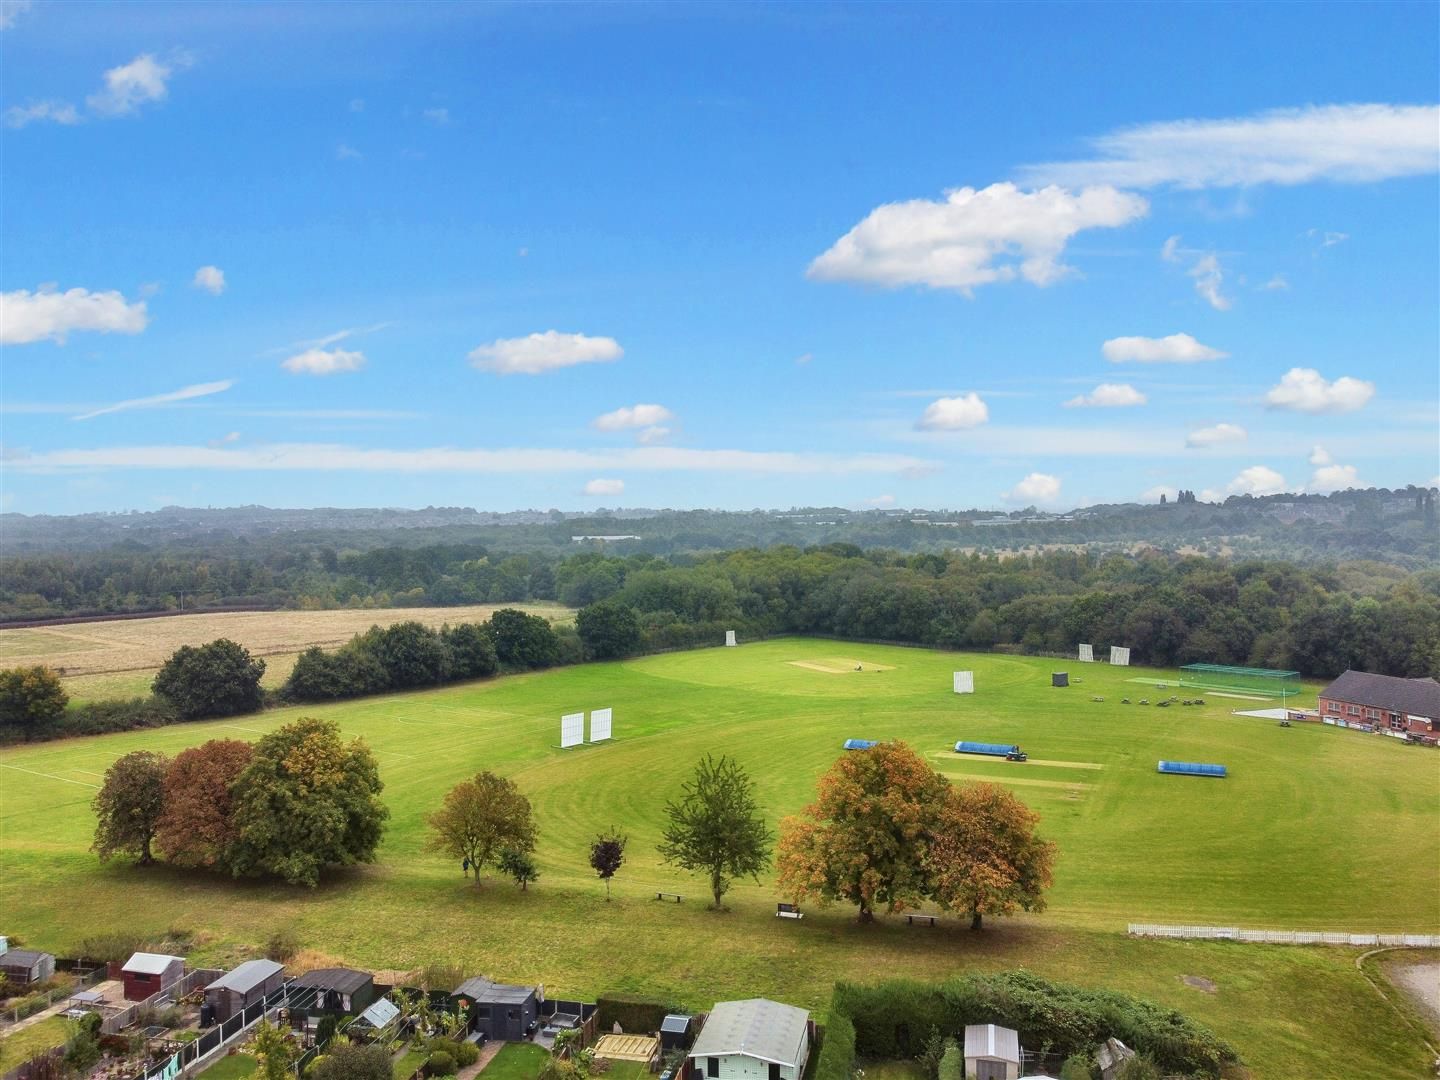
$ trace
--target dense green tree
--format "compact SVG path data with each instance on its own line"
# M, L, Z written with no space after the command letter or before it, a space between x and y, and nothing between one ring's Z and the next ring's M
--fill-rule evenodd
M69 700L57 674L46 665L0 670L0 727L14 727L29 737L50 729L63 715Z
M553 666L559 659L559 647L555 632L548 621L542 617L509 608L496 611L487 623L499 663L509 670L528 670Z
M385 1047L378 1044L343 1043L333 1046L317 1058L306 1073L307 1080L393 1080L393 1068L390 1053Z
M183 720L235 715L259 710L264 702L260 682L266 663L260 659L253 659L244 647L227 639L218 639L202 646L182 646L161 667L153 682L154 692L170 701Z
M374 626L354 644L354 648L367 652L374 657L384 671L388 688L403 689L433 685L445 681L447 652L439 634L417 621L410 620L385 627Z
M754 795L754 785L743 768L731 758L706 756L697 764L693 778L683 784L681 798L665 805L666 822L658 849L664 861L707 876L715 910L720 909L731 882L736 877L755 877L769 865L773 838Z
M456 680L466 680L482 678L494 675L499 669L494 643L482 624L466 623L442 628L441 637L448 652L448 669L450 677Z
M236 876L275 875L290 883L314 886L324 868L372 862L389 812L379 798L382 787L375 758L361 739L342 744L337 723L303 718L266 735L255 744L252 760L232 785L236 838L229 863Z
M513 880L523 891L527 890L529 883L538 880L539 875L537 863L529 851L510 849L503 852L498 861L498 869Z
M639 619L633 608L614 601L601 601L580 609L577 618L577 630L589 657L599 660L621 658L639 651L642 641Z
M538 834L529 801L509 778L484 771L458 784L447 793L441 807L427 818L431 833L427 846L460 862L464 872L473 875L478 888L482 869L495 863L505 851L527 853L533 851Z
M92 850L104 861L118 855L134 856L141 866L153 862L152 844L164 806L164 782L169 760L162 753L148 751L134 751L117 759L106 771L103 782L92 803L97 822Z

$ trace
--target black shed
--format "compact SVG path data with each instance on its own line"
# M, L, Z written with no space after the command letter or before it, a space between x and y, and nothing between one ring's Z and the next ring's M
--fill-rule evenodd
M663 1050L688 1050L691 1041L693 1016L681 1014L670 1014L665 1016L659 1030Z
M456 1009L468 1009L468 1026L470 1031L484 1034L489 1040L518 1041L525 1039L534 1031L540 1010L536 988L496 983L479 976L468 979L451 993L451 1000Z
M324 968L305 973L291 984L292 990L313 991L313 1000L306 1004L304 998L309 995L300 995L291 1006L292 1015L299 1013L309 1015L325 1014L356 1015L364 1011L377 997L371 973L343 968Z

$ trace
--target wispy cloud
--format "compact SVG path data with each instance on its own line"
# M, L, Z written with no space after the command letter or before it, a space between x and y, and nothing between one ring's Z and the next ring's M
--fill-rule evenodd
M518 374L535 375L571 366L589 363L612 362L623 356L623 349L613 338L588 336L581 333L566 333L551 330L541 333L534 333L522 338L500 339L472 350L468 359L475 368L503 375Z
M33 0L0 0L0 30L7 30L12 28L20 17L31 9L33 5Z
M87 97L88 117L107 119L136 115L143 106L162 101L167 97L169 80L178 71L190 66L194 60L188 53L176 51L162 60L151 54L141 54L128 63L110 69L104 72L102 89ZM70 125L81 123L86 117L72 103L53 99L13 106L6 110L5 123L12 128L21 128L37 121Z
M356 371L365 366L366 358L362 352L339 349L331 349L311 348L290 357L282 362L281 367L290 373L323 376Z
M1232 307L1233 301L1223 293L1224 272L1216 253L1208 252L1200 257L1187 273L1194 281L1194 289L1214 310L1225 311Z
M450 124L450 116L448 108L442 107L425 109L422 114L425 121L434 126L444 126Z
M1183 188L1243 187L1264 184L1292 185L1320 181L1363 183L1434 173L1440 165L1440 105L1348 104L1273 110L1246 117L1213 120L1191 119L1141 125L1122 129L1091 140L1097 156L1086 160L1037 164L1019 171L1025 182L1075 187L1102 184L1141 189L1168 186Z
M146 397L125 400L74 416L70 419L78 421L88 420L99 416L134 410L155 408L179 402L220 393L229 390L234 384L234 380L222 380L214 382L191 385L174 391Z
M81 288L73 288L63 293L43 285L36 291L20 290L0 294L0 345L26 344L48 339L63 345L71 332L138 334L149 324L145 301L128 302L119 291L94 292Z
M354 337L367 335L387 328L395 324L388 322L381 322L367 326L346 328L317 338L301 340L266 350L259 355L266 356L288 354L311 349L323 349Z
M9 107L4 113L5 125L16 130L37 122L49 122L64 125L74 125L82 122L81 115L74 105L68 102L53 100L43 100Z

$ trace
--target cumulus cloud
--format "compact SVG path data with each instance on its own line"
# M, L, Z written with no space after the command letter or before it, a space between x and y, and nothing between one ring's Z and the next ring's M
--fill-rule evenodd
M19 290L0 294L0 344L25 344L47 339L63 344L70 332L88 332L138 334L146 328L148 319L145 301L128 302L119 291L94 292L81 288L74 288L62 293L43 285L38 291Z
M192 385L173 391L151 396L126 400L74 416L70 419L77 421L89 420L95 417L121 412L160 407L178 402L211 395L226 391L234 385L234 380L222 380L214 382Z
M213 295L220 295L225 291L227 284L224 273L220 268L212 265L206 265L197 269L192 280L192 285Z
M81 122L80 114L74 105L68 102L53 100L42 100L23 105L15 105L6 109L4 116L6 126L16 129L22 128L33 122L50 122L65 125L73 125Z
M1374 396L1375 387L1372 382L1345 376L1329 381L1314 369L1296 367L1289 370L1277 385L1266 392L1265 401L1270 407L1312 414L1353 412L1361 408Z
M1435 173L1440 159L1440 105L1347 104L1271 110L1250 116L1215 120L1192 119L1141 125L1122 129L1091 140L1097 155L1089 160L1039 164L1020 171L1026 182L1074 187L1097 184L1140 189L1164 186L1184 188L1239 187L1267 184L1292 185L1319 181L1363 183Z
M1247 431L1241 426L1229 423L1219 423L1214 425L1193 430L1187 435L1186 446L1193 448L1206 447L1225 443L1245 441L1248 437Z
M1271 468L1259 464L1242 470L1227 486L1226 491L1231 494L1248 494L1260 496L1278 494L1285 490L1285 480L1283 476Z
M354 371L361 369L367 363L363 352L334 349L311 348L290 357L283 361L281 366L293 374L304 374L322 376Z
M1333 461L1331 454L1322 446L1317 444L1313 447L1308 459L1308 463L1313 466L1324 466L1331 465Z
M585 483L581 493L587 496L614 496L622 494L626 488L623 480L617 479L596 478Z
M1061 481L1055 476L1032 471L1003 496L1008 502L1033 503L1048 503L1057 498L1061 488Z
M1328 464L1314 470L1309 486L1310 490L1321 493L1325 493L1352 488L1359 486L1357 467L1350 465Z
M579 364L614 361L623 356L623 349L613 338L588 336L580 333L566 333L550 330L520 338L502 339L476 348L469 353L468 359L475 368L503 375L516 374L534 375Z
M92 111L102 116L122 116L134 114L143 105L165 99L168 93L168 81L177 69L188 65L188 59L180 55L162 63L151 54L143 54L126 64L107 70L104 75L104 89L86 98Z
M673 419L674 415L669 409L657 404L638 404L633 406L620 408L595 418L591 424L598 430L610 432L641 428L653 428Z
M1201 343L1191 335L1184 333L1177 333L1159 338L1138 336L1122 337L1107 340L1102 345L1102 355L1112 363L1136 362L1141 363L1191 363L1224 359L1230 354Z
M879 206L811 263L806 275L814 280L843 281L893 288L915 285L954 290L970 297L975 286L1021 278L1038 286L1050 286L1072 270L1060 261L1068 240L1081 230L1124 226L1146 215L1149 206L1145 198L1108 187L1090 187L1076 193L1054 186L1027 192L1010 183L998 183L979 190L968 187L947 191L944 201L919 199Z
M1070 408L1087 407L1126 407L1144 405L1147 400L1146 395L1129 384L1102 383L1088 394L1082 394L1064 402L1064 407Z
M970 429L987 423L989 418L988 407L978 394L972 391L960 396L940 398L928 405L915 427L923 431L953 431Z
M1222 293L1224 274L1217 255L1212 251L1201 256L1188 272L1194 281L1194 289L1213 309L1221 311L1229 310L1233 301Z

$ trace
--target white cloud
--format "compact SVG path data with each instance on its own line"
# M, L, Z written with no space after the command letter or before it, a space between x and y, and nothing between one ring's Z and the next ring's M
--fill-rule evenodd
M1194 448L1211 446L1228 443L1245 441L1248 437L1247 431L1241 426L1229 423L1219 423L1214 425L1193 430L1187 435L1186 446Z
M178 390L141 398L126 400L74 416L70 419L78 421L88 420L98 416L133 410L153 408L223 392L234 386L234 380L222 380L214 382L191 385Z
M1159 338L1136 336L1113 338L1102 343L1102 355L1112 363L1134 362L1145 363L1191 363L1223 359L1230 355L1226 352L1204 345L1187 333L1178 333Z
M366 335L390 327L392 322L381 322L370 326L346 328L318 338L302 340L268 350L260 355L274 355L282 353L292 353L297 350L322 349L355 336Z
M1323 446L1317 444L1313 447L1308 459L1309 464L1317 467L1330 465L1334 463L1331 455Z
M1358 471L1354 465L1329 464L1315 469L1309 486L1310 490L1321 493L1325 493L1352 488L1359 486Z
M1182 238L1179 234L1169 236L1161 247L1161 257L1164 261L1171 262L1178 261L1178 252L1180 243Z
M1217 255L1213 252L1202 255L1187 273L1194 279L1194 290L1215 309L1221 311L1229 310L1232 305L1232 300L1222 293L1224 274Z
M939 398L928 406L915 426L919 431L954 431L971 429L987 423L989 418L988 407L978 394L973 391L959 396Z
M1178 496L1178 489L1167 485L1157 485L1141 493L1139 501L1157 503L1163 495L1169 502L1174 502Z
M1149 206L1144 198L1109 187L1089 187L1077 194L1054 186L1026 193L1010 183L998 183L980 190L968 187L947 191L944 201L919 199L879 206L811 263L806 276L817 280L846 281L892 288L914 285L956 290L968 296L976 286L1020 277L1038 286L1050 285L1072 270L1060 261L1068 240L1083 229L1121 227L1146 215Z
M1289 284L1287 278L1282 274L1276 274L1262 285L1258 287L1260 291L1284 291L1289 289Z
M20 16L30 10L33 5L32 0L0 0L0 30L7 30L12 28Z
M476 348L469 353L468 359L475 368L500 374L536 374L584 363L611 362L623 356L623 348L613 338L564 333L551 330L542 333L534 333L522 338L502 339Z
M6 109L4 116L6 126L16 129L22 128L33 122L50 122L66 125L73 125L81 122L81 115L72 103L55 100L42 100L22 106L16 105Z
M219 438L211 440L209 440L206 445L211 448L216 448L237 442L240 438L240 432L236 431L232 431Z
M795 364L803 366L811 363L813 359L813 353L807 352L796 357Z
M1026 182L1059 184L1072 187L1097 184L1139 189L1163 186L1191 188L1248 186L1268 183L1291 185L1319 181L1359 183L1435 173L1440 152L1440 105L1347 104L1274 110L1247 117L1212 120L1185 120L1142 125L1116 131L1092 140L1098 156L1093 160L1039 164L1020 171Z
M1061 481L1055 476L1032 471L1003 496L1007 502L1036 503L1046 503L1054 501L1058 497L1061 487Z
M613 496L623 494L625 487L624 480L616 479L596 478L585 483L582 493L588 496Z
M192 280L193 286L218 296L224 292L227 286L224 273L220 268L212 265L206 265L197 269Z
M319 348L311 348L288 358L282 362L281 367L293 374L304 374L322 376L359 370L365 365L366 359L362 352L339 349L327 350Z
M662 443L672 435L672 428L661 425L647 427L636 435L636 441L642 445L650 445Z
M655 427L673 419L674 415L669 409L657 404L638 404L630 407L623 407L597 417L592 422L592 426L599 430L610 432L639 428Z
M875 508L882 509L893 508L896 504L896 497L892 494L883 494L878 496L864 500L864 505Z
M168 92L167 84L177 67L188 66L188 60L182 56L168 62L160 62L151 54L142 54L127 64L107 70L104 75L105 89L88 97L87 102L91 110L103 116L125 116L137 112L142 105L163 100Z
M441 107L424 109L422 116L426 122L436 126L442 126L447 125L450 121L450 116L447 108Z
M342 142L336 146L335 155L338 160L360 160L363 156L360 151L346 143Z
M19 290L0 294L0 344L25 344L47 339L63 344L70 332L88 332L137 334L149 324L145 301L128 302L119 291L94 292L81 288L74 288L62 293L44 285L38 291Z
M1361 408L1374 396L1375 387L1372 382L1344 376L1329 382L1314 369L1296 367L1289 370L1277 385L1266 392L1265 401L1271 407L1313 414L1353 412Z
M1080 395L1064 402L1064 407L1070 408L1085 407L1126 407L1144 405L1147 400L1147 396L1129 384L1102 383L1089 393Z
M1285 478L1273 469L1260 465L1255 465L1242 470L1227 486L1226 491L1231 494L1272 495L1285 491Z
M1341 232L1322 230L1311 228L1306 233L1307 237L1316 240L1320 248L1326 248L1338 245L1349 239L1349 234Z

